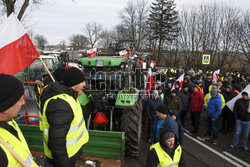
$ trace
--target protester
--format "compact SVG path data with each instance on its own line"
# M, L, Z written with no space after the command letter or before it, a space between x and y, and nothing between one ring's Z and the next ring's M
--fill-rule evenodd
M217 144L218 132L218 118L221 112L222 108L222 103L220 95L218 94L216 89L213 89L210 91L211 97L207 105L206 113L207 121L207 133L204 138L206 139L210 139L210 137L213 133L213 138L212 142L213 144Z
M227 106L225 106L222 111L222 130L224 134L228 134L227 133L232 126L231 122L232 112ZM225 90L223 94L223 95L225 99L225 103L226 103L232 99L236 96L236 92L235 94L232 90L232 86L231 85L227 85L225 86Z
M155 111L157 107L161 104L162 104L162 103L157 90L154 90L152 93L152 95L148 100L146 103L146 106L145 111L148 117L148 138L149 142L153 142L151 141L150 140L152 131L151 128L152 130L152 125L154 121L157 116Z
M181 100L182 106L182 108L180 116L180 120L183 126L185 126L186 116L188 112L189 108L190 99L191 95L188 89L188 85L184 85L181 91L180 92L179 96Z
M14 152L16 154L25 162L27 166L33 167L37 166L33 159L27 143L22 133L14 119L17 117L22 105L24 105L24 99L23 92L24 94L24 89L21 82L14 77L9 75L4 74L0 74L0 84L1 82L0 92L1 96L0 97L0 137ZM8 166L13 167L18 167L22 165L10 152L4 145L0 144L0 162L1 162L0 166L4 167Z
M161 129L159 142L158 142L150 147L150 150L147 157L147 162L146 167L150 167L169 166L176 166L181 167L185 166L181 145L179 145L178 140L177 141L175 135L171 130L167 129Z
M85 123L81 106L77 99L78 96L82 94L82 89L86 86L84 74L78 69L73 67L68 69L64 73L63 80L63 84L56 82L51 83L43 92L41 96L41 110L43 127L44 147L45 159L44 166L56 166L60 167L63 166L74 167L77 159L79 159L81 153L81 148L84 144L88 142L89 136Z
M194 130L192 132L195 137L199 136L198 135L199 130L199 126L200 114L202 110L202 106L204 102L204 97L202 93L198 90L197 86L194 86L193 90L195 91L192 93L190 103L189 108L191 112L191 116L193 128Z
M169 112L167 106L164 104L160 104L156 109L156 113L157 117L154 120L151 133L151 143L157 143L159 140L159 130L162 128L166 128L170 129L174 132L176 137L177 137L177 141L179 139L178 124L173 120L169 114Z
M176 110L180 113L182 109L182 105L181 100L177 95L177 89L176 91L175 89L171 91L171 96L169 97L167 97L166 102L165 104L167 105L170 112L174 110Z
M178 126L179 140L179 142L182 146L184 138L184 133L182 124L179 118L179 113L175 110L173 110L170 114L171 117L177 122Z
M162 103L163 105L164 101L164 98L163 87L161 86L157 86L156 90L157 90Z
M248 137L250 129L250 119L249 104L249 100L248 93L246 92L242 92L242 98L239 99L235 102L233 110L235 114L236 120L236 127L234 135L232 144L230 146L231 149L235 149L237 147L241 133L242 133L242 141L241 148L245 151L249 151L248 146L247 148Z

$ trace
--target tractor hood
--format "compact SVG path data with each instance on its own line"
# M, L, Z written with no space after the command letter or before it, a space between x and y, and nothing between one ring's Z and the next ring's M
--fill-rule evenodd
M120 66L122 62L127 62L128 58L126 57L114 56L110 57L112 56L105 56L103 57L99 56L95 56L97 57L92 57L84 58L80 59L80 63L81 62L83 66L94 66L98 67L109 66Z

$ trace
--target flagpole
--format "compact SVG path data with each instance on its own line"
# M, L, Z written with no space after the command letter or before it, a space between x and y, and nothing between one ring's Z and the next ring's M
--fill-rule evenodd
M53 76L52 75L44 62L40 56L39 57L39 58L46 70L50 76L53 82L55 82L55 80Z
M16 160L24 167L28 167L27 163L15 152L14 152L8 144L0 137L0 142L11 154L15 159Z

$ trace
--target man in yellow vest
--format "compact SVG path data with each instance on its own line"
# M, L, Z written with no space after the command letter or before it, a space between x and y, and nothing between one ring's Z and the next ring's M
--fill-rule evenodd
M24 95L23 97L24 89L22 84L19 80L12 76L3 74L0 74L0 84L1 82L0 92L1 96L0 97L0 138L4 140L0 144L0 167L20 167L25 164L31 167L35 167L38 165L34 161L25 139L22 133L17 124L13 119L17 117L21 107L24 103ZM14 152L14 154L17 154L18 158L14 158L14 156L10 152L6 146L9 146Z
M64 73L63 80L63 84L56 82L52 83L42 92L41 99L41 109L43 129L43 134L44 152L46 157L45 159L44 166L53 166L60 167L65 166L70 167L74 167L77 159L79 159L81 153L81 148L89 139L89 135L87 131L82 109L77 97L82 93L82 89L86 86L84 74L78 69L73 67L68 69Z
M175 136L173 132L170 129L166 128L161 128L160 131L160 137L159 142L151 146L147 158L147 162L146 167L166 167L164 166L180 167L185 166L183 157L182 152L182 148Z

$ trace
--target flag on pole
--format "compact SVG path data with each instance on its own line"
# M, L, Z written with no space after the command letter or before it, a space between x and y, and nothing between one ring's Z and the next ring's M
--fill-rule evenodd
M147 73L146 84L145 82L146 88L146 92L147 98L148 98L150 94L150 90L156 89L154 87L155 82L153 74L151 69L150 67Z
M129 55L128 54L126 50L123 50L119 52L119 54L121 57L125 57Z
M213 80L217 81L219 76L220 70L219 68L218 70L214 71L212 78L212 80Z
M233 111L234 103L235 105L236 100L240 99L242 97L241 93L243 92L247 92L249 97L250 95L250 85L248 85L242 92L232 99L226 103L226 104L231 111Z
M179 82L180 88L181 89L183 84L184 78L184 74L183 74L175 81L178 82ZM172 87L171 91L175 89L175 83Z
M96 56L96 53L97 49L96 48L92 48L94 49L87 50L87 57L92 57Z
M14 75L28 66L33 63L33 61L39 57L39 55L36 49L27 33L22 25L13 12L0 26L0 73L3 73L7 74Z

